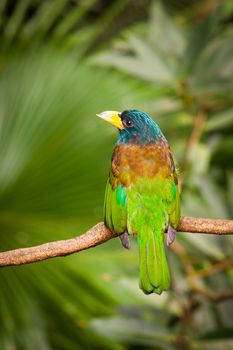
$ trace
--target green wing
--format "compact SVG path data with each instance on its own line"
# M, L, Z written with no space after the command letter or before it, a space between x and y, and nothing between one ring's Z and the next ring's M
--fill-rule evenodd
M117 185L118 179L113 175L110 170L110 173L106 188L105 196L104 215L105 219L105 223L110 229L119 234L124 232L127 228L127 220L126 203L127 199L126 192L126 188L121 184Z
M177 227L179 223L180 215L180 196L178 184L177 177L176 173L174 172L169 180L166 185L164 194L165 198L166 208L169 220L169 224L170 222L174 228L178 228Z

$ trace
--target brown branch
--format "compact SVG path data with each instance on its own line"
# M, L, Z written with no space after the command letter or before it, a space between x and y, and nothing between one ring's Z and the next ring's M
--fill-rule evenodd
M179 223L178 231L183 232L199 233L212 234L222 235L233 234L233 220L214 219L204 218L198 218L182 216L180 220L180 225Z
M0 253L0 267L27 264L36 262L56 257L63 256L78 252L101 244L117 236L118 235L112 233L103 223L99 223L85 233L74 238L46 243L38 246L27 248L21 248ZM233 234L233 220L210 219L186 217L181 217L180 224L177 231L184 232L215 234L223 235L226 234Z
M196 285L193 286L192 290L193 292L198 293L204 296L213 302L216 303L228 300L233 299L233 292L232 290L226 291L220 293L216 293L211 290L208 288L200 286L196 284Z
M226 291L217 293L206 287L201 279L202 277L207 276L211 274L216 273L225 269L232 267L233 259L226 259L212 265L206 268L199 270L195 270L190 258L187 254L183 246L180 243L176 242L172 245L172 249L177 256L179 256L182 262L187 276L187 280L189 284L190 288L193 293L197 293L202 295L207 298L213 302L221 302L226 300L233 299L233 290Z
M40 245L28 248L21 248L0 253L0 267L18 265L27 264L37 262L51 258L68 255L74 253L93 247L105 242L110 239L118 235L111 233L111 231L107 229L104 223L99 223L93 227L82 235L69 239L50 242Z
M217 262L202 269L196 271L196 275L198 278L208 276L212 274L214 274L223 270L231 268L233 265L233 258L228 258Z

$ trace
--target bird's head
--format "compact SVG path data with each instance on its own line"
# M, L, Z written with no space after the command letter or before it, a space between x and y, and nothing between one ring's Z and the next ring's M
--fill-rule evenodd
M146 113L136 110L126 110L122 112L112 111L105 111L96 115L105 120L118 128L119 132L118 139L118 143L126 143L141 144L143 145L159 141L161 139L165 139L159 127Z

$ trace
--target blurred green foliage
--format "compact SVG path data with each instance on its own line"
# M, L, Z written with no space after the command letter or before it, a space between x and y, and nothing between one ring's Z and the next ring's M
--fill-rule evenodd
M124 28L124 10L127 15L132 4L126 1L114 1L106 6L100 1L68 2L64 0L54 1L19 0L0 2L1 42L0 57L0 234L2 251L69 237L81 233L101 220L104 191L112 150L116 137L115 131L96 118L94 114L104 110L134 108L145 110L157 121L166 135L179 165L182 188L182 211L183 215L231 218L233 211L233 97L233 72L232 7L229 1L222 1L220 5L203 12L204 4L199 3L174 10L174 2L165 1L166 9L158 1L145 2L149 18L127 27L119 34L118 30L106 36L113 22ZM173 288L161 296L144 296L138 287L138 266L137 247L134 241L130 253L123 250L117 240L73 256L21 267L1 269L0 274L0 349L62 349L231 349L233 345L232 301L214 302L193 290L182 255L175 249L168 252L173 280ZM176 244L187 253L189 263L195 271L206 269L210 271L198 282L201 287L220 294L233 288L232 269L223 269L217 274L212 274L212 263L224 264L232 255L233 242L231 237L178 235Z

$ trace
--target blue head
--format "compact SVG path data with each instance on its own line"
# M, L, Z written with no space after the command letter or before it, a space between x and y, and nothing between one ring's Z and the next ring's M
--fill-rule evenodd
M117 127L119 132L118 137L117 143L123 143L140 144L142 145L159 142L161 140L167 141L166 140L159 127L146 113L136 110L126 110L122 112L110 111L106 111L96 115L112 124Z
M162 139L165 139L159 127L146 113L136 110L126 110L119 114L123 127L124 128L118 128L119 132L118 137L118 143L126 143L141 144L143 145L155 142L157 142Z

